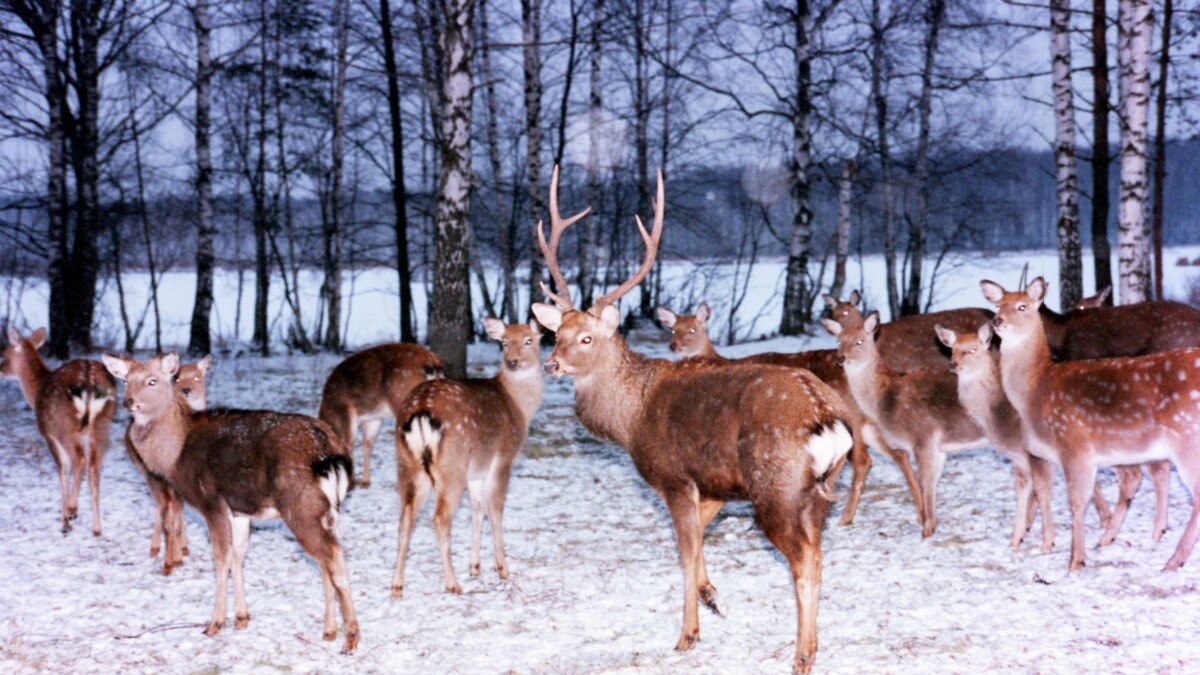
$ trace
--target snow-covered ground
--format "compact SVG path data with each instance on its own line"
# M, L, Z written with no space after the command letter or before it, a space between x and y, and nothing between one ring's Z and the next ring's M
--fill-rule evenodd
M486 536L482 578L466 576L470 509L459 509L454 530L455 558L465 594L445 594L427 508L414 537L404 599L389 598L398 516L390 425L378 443L375 485L352 493L345 504L342 529L363 636L358 654L342 657L339 642L321 642L322 592L317 569L278 520L256 526L245 567L252 620L246 630L227 629L213 639L200 634L213 601L213 568L204 524L189 512L190 559L169 578L147 554L151 504L145 486L114 439L103 468L104 537L94 538L84 525L65 537L57 532L58 491L52 462L14 383L0 388L0 407L8 424L0 448L0 592L0 672L510 672L531 673L788 672L794 652L795 610L788 567L755 527L747 505L729 505L706 535L706 560L729 617L701 612L701 643L687 654L672 651L681 624L681 579L669 517L620 448L594 440L574 419L570 381L549 380L545 405L533 421L531 439L515 467L505 519L511 579L501 582L490 569ZM1195 609L1200 562L1173 574L1160 571L1177 540L1190 505L1181 483L1172 484L1171 527L1161 544L1149 541L1153 498L1145 486L1116 545L1089 553L1089 567L1068 576L1068 513L1061 479L1055 496L1056 549L1048 554L1006 548L1014 501L1008 465L989 451L952 455L941 482L939 532L924 542L898 469L878 454L855 524L837 527L840 504L833 509L825 535L818 669L823 672L1196 672L1200 667L1200 613ZM222 361L212 375L210 402L313 413L332 359L324 356ZM498 359L495 346L473 346L472 361L489 373ZM766 342L753 348L795 348L799 340ZM1089 519L1089 542L1099 538L1095 517ZM1102 476L1107 493L1116 494L1112 475ZM1026 541L1041 541L1037 524ZM84 498L79 523L90 518ZM637 347L663 353L659 344Z

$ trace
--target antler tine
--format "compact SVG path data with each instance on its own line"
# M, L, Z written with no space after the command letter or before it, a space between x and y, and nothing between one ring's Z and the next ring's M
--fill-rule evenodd
M1029 269L1029 263L1027 260L1024 265L1018 285L1017 290L1021 290L1023 291L1027 283L1027 277Z
M555 304L558 308L564 311L573 309L568 284L560 268L557 258L557 252L563 232L590 212L590 206L574 216L564 220L559 212L558 193L559 167L555 164L550 185L549 206L551 222L551 232L549 244L545 238L542 220L538 222L538 230L539 244L546 259L548 269L561 295L557 295L551 292L545 283L541 283L543 291Z
M662 234L664 220L665 194L662 172L660 168L657 175L657 187L654 208L654 221L652 230L648 233L639 216L635 214L635 220L646 248L645 254L642 265L636 273L618 288L600 297L596 302L597 307L603 304L614 304L622 297L643 280L653 266Z

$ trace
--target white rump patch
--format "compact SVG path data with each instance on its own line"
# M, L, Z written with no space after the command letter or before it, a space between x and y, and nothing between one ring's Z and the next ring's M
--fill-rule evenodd
M441 437L441 431L433 428L431 417L423 413L412 421L411 428L404 435L405 445L419 462L424 451L427 447L435 457Z
M806 450L813 458L813 472L815 476L823 476L835 462L850 451L853 443L853 436L845 423L839 420L832 425L825 428L819 433L811 436L806 446Z

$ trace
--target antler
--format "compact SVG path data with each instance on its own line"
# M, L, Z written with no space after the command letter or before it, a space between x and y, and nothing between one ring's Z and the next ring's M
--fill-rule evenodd
M596 300L596 307L605 304L614 304L622 297L643 280L653 266L662 234L664 215L665 196L662 172L660 168L657 175L657 188L654 209L654 220L651 232L647 232L639 216L635 214L638 229L645 244L646 250L643 262L638 271L618 288L602 296Z
M543 292L559 309L565 311L574 309L570 297L569 286L559 266L557 252L562 234L565 230L590 212L590 206L572 217L564 220L559 212L558 191L559 167L555 164L550 185L549 206L551 222L551 233L549 245L545 237L542 220L538 222L539 245L546 259L548 269L557 287L562 295L555 295L544 282L540 282Z

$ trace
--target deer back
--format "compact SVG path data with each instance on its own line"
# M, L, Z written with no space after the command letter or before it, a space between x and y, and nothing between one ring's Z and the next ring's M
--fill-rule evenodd
M439 356L418 345L403 343L390 343L363 350L345 359L332 370L325 383L322 396L320 417L331 422L341 416L332 414L333 409L350 408L357 414L373 413L398 404L421 382L442 377L443 363Z
M1200 347L1200 312L1184 304L1171 301L1150 301L1136 304L1076 310L1057 318L1043 316L1048 342L1055 357L1062 360L1095 359L1122 356L1136 356L1185 347Z

